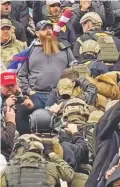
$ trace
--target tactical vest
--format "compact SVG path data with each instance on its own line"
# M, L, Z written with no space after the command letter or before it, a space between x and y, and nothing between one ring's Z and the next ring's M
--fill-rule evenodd
M39 187L49 187L47 172L47 168L48 162L45 161L41 154L43 149L43 146L40 138L34 135L27 135L27 134L18 138L17 142L16 142L11 156L8 165L6 173L6 179L9 187L17 186L22 187L34 187L32 186Z
M100 47L100 53L99 53L97 58L105 63L114 63L118 60L119 56L119 53L116 45L114 41L113 36L109 33L97 33L89 32L87 33L93 40L97 41ZM83 42L81 41L80 36L77 40L80 44L81 46Z
M60 110L59 110L57 114L57 118L54 125L55 129L59 129L59 128L62 124L62 120L61 119L63 114L65 103L66 105L67 100L63 100L59 99L58 103L64 102L63 103ZM81 96L83 94L83 90L79 87L81 86L77 86L75 87L74 87L71 97L70 96L71 99L75 97Z

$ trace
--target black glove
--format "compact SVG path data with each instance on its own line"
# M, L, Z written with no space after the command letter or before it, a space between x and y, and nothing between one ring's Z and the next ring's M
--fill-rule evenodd
M44 148L44 154L47 156L49 153L54 152L53 148L53 144L49 143L45 143L43 144Z

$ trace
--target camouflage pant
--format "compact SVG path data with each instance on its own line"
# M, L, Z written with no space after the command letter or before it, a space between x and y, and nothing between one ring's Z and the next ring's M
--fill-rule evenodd
M75 173L73 178L71 182L68 182L68 186L71 187L80 187L78 186L83 187L84 187L86 182L88 178L88 176L84 174L76 173ZM49 183L51 187L55 187L57 183L58 185L59 181L59 178L57 174L57 170L54 170L54 172L50 171L47 173L49 173L48 177L49 179Z
M87 180L88 176L84 174L77 173L76 174L73 170L65 161L60 158L61 157L56 156L55 158L54 156L54 163L51 162L48 166L48 173L49 185L50 183L51 187L55 187L56 184L59 183L59 179L62 179L63 181L67 181L69 186L70 187L84 187L85 184Z
M73 178L71 182L68 182L68 186L71 187L78 187L81 186L79 187L84 187L86 182L88 178L88 176L84 174L79 173L75 173ZM57 171L54 167L54 171L53 173L50 169L48 172L49 176L48 174L49 182L49 183L51 187L55 187L57 183L58 185L59 181L59 178L57 172Z
M75 173L75 174L70 185L68 186L71 187L84 187L86 182L88 178L88 176L84 174L80 173Z

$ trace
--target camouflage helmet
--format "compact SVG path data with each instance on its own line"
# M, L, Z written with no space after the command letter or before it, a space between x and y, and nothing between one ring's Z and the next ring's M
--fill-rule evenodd
M42 142L42 139L34 134L25 134L21 136L16 140L18 140L22 142L26 142L26 146L28 142L29 145L28 150L39 150L40 151L44 149Z
M58 91L60 95L67 95L71 96L72 94L73 88L73 84L72 80L71 80L67 78L62 78L64 79L60 79L57 85L57 91Z
M89 12L85 14L80 20L80 24L82 24L86 22L87 21L91 21L94 25L98 26L102 26L103 24L101 17L95 12Z
M86 40L88 41L84 41L81 46L80 51L81 54L91 52L97 54L100 52L100 47L97 41L93 40Z
M24 158L24 154L26 151L26 153L30 151L30 152L34 150L34 152L38 152L37 153L39 152L41 155L42 151L43 153L44 147L42 143L42 139L37 136L34 134L25 134L23 135L22 135L15 140L13 148L13 152L10 156L10 159L14 158L18 158L20 157L21 159L22 155Z
M64 107L63 112L62 121L65 122L71 122L77 124L85 124L87 121L89 117L90 113L89 107L84 101L79 98L71 98L73 99L69 99L66 103Z

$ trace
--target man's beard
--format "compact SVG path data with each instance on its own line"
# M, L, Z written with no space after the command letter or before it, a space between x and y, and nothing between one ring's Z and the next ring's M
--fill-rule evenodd
M52 54L57 54L59 51L58 43L56 37L52 35L47 35L43 32L41 32L39 36L40 36L40 41L43 46L43 50L46 55L50 56Z

